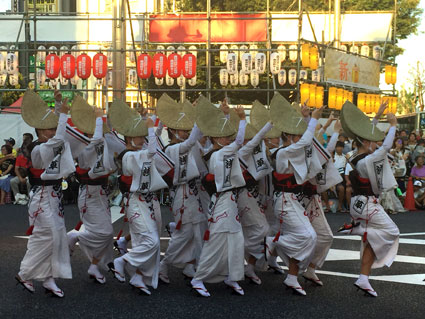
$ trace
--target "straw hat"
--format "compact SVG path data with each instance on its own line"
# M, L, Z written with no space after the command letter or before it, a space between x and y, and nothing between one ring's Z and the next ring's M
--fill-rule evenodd
M96 124L96 120L95 111L94 107L88 104L85 99L78 95L74 95L73 101L70 112L72 121L77 128L84 133L89 134L94 134ZM110 131L106 124L104 122L103 127L103 133L106 133Z
M115 99L111 105L108 112L108 117L113 128L119 133L125 136L131 137L146 136L148 135L148 130L146 125L146 121L142 119L141 115L134 109L130 108L126 103L121 100Z
M267 122L271 120L270 117L270 111L266 109L266 107L257 100L253 103L250 113L250 121L256 130L261 130ZM279 131L274 125L273 127L270 131L266 133L265 137L268 138L279 138L281 135L281 131Z
M349 137L354 138L357 136L364 139L371 141L380 141L384 139L385 135L382 131L372 124L371 120L359 109L352 102L346 101L342 108L340 117L342 126L344 131Z
M245 134L244 139L249 140L253 138L257 133L258 132L252 124L248 123L246 126L245 130Z
M307 124L304 120L302 116L283 96L276 92L271 101L270 106L270 115L276 128L280 130L285 133L295 135L302 135L307 128Z
M190 119L194 117L195 111L191 105L190 109L188 105L178 103L164 93L160 98L157 103L157 114L163 124L168 127L172 129L185 130L190 130L193 128L194 122Z
M21 107L21 114L24 121L30 126L37 129L49 129L56 128L58 124L58 116L54 112L41 98L38 94L31 90L27 90L24 95Z
M229 119L228 119L220 109L215 107L210 101L203 96L200 96L197 103L196 108L196 112L197 116L196 121L197 125L205 136L216 137L226 137L234 135L236 133L236 129Z
M183 111L189 118L192 123L195 123L196 121L196 110L195 106L186 99L185 100L184 102L179 102L179 105L182 105Z

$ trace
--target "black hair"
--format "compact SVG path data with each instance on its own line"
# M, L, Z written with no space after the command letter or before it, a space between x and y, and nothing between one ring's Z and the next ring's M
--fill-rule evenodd
M344 142L338 141L337 142L335 147L340 147L344 148L345 144Z
M13 150L12 146L8 145L9 144L5 144L0 148L5 148L7 152L7 154L11 154Z

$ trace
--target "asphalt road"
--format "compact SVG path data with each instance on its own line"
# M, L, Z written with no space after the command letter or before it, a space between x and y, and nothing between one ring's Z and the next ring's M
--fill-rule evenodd
M350 236L335 238L329 257L319 275L324 283L324 287L315 287L300 280L307 293L306 297L297 296L282 286L284 276L270 272L257 272L264 283L259 287L244 280L240 283L245 291L245 296L234 295L224 284L206 284L213 297L207 298L197 297L177 268L170 269L171 284L167 285L162 284L148 296L141 295L127 284L121 284L114 280L111 274L106 275L107 281L105 285L96 284L88 278L87 271L89 263L78 247L72 258L73 280L57 280L58 285L65 291L65 298L59 299L44 294L41 283L36 283L36 294L31 294L15 284L14 276L17 272L26 248L25 232L28 226L26 207L9 205L0 207L0 318L260 318L423 318L425 310L425 265L425 212L411 212L391 216L399 227L402 235L397 260L390 269L386 268L373 271L372 287L380 294L378 298L367 297L352 286L359 271L359 253L360 241ZM65 207L65 217L68 231L74 227L78 219L77 208L73 205ZM348 214L330 214L327 217L332 229L336 230L343 222L349 220ZM171 219L168 209L163 208L163 225ZM117 233L122 223L120 219L114 223L114 228ZM165 238L162 242L162 251L166 246L168 241Z

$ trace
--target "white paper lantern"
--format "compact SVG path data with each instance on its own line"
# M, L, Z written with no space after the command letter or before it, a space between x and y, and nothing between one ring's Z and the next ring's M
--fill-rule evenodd
M302 80L307 80L308 73L307 70L301 69L300 71L300 75L299 79Z
M297 81L297 70L295 69L290 69L288 72L288 81L290 85L295 85Z
M74 86L78 85L79 78L77 74L75 73L74 77L73 77L70 79L71 85L75 85Z
M340 45L340 50L347 52L348 49L346 45L342 44L344 45Z
M169 46L168 45L166 54L167 58L170 54L174 53L175 49L175 47L173 46Z
M15 53L8 53L6 57L6 70L9 75L16 74L18 73L18 59Z
M298 46L295 44L293 44L289 46L289 60L293 62L297 61L298 55Z
M350 52L352 53L359 54L359 47L356 45L352 45L350 48Z
M286 46L282 44L278 46L277 51L279 55L280 60L280 64L281 63L286 60L286 56L287 54L286 50Z
M377 45L373 47L373 58L376 59L380 60L381 58L382 52L382 48L379 46Z
M106 78L107 85L108 87L112 87L113 85L113 72L112 70L108 70Z
M189 46L189 52L192 54L196 57L197 57L197 47L193 45Z
M15 74L10 74L9 77L9 84L13 86L15 86L19 84L19 76L16 72Z
M61 85L62 86L63 86L67 85L69 81L67 80L69 79L64 78L61 73L59 76L59 81Z
M278 81L279 85L283 86L284 85L286 84L286 77L287 79L286 71L285 69L281 69L280 71L279 69L278 77Z
M239 75L237 71L235 74L230 74L229 79L231 85L233 86L237 86L239 81Z
M239 77L239 83L241 86L245 86L248 85L249 78L249 74L242 72L240 72Z
M240 48L241 50L245 50L243 51L239 51L239 57L241 62L242 62L242 58L243 54L248 53L249 53L248 49L250 48L246 45L241 45Z
M158 87L159 86L163 85L164 81L164 78L155 78L155 83Z
M58 84L58 78L54 79L49 79L49 87L52 89L56 89Z
M362 45L361 48L361 55L369 57L370 51L370 49L368 45Z
M57 54L58 49L56 49L58 48L54 46L50 46L48 49L48 53L51 54Z
M249 53L245 53L242 55L241 64L241 72L245 73L249 73L252 69L252 55Z
M79 50L79 46L77 45L73 45L71 48L71 55L74 56L75 60L79 55L80 53Z
M177 79L177 84L179 87L183 87L185 84L185 80L186 80L184 76L182 75L180 75Z
M6 82L7 76L7 74L0 74L0 86L4 86Z
M259 84L259 75L258 71L254 70L252 72L251 70L250 77L250 82L253 87L257 87Z
M46 57L46 47L44 46L39 46L37 49L37 53L36 57L37 61L44 62Z
M237 57L237 59L239 59L239 55L238 46L234 44L235 45L231 45L230 47L230 51L231 51L233 50Z
M168 75L168 71L165 78L165 82L167 86L173 86L174 84L174 78L173 78Z
M178 46L177 50L177 54L178 54L183 57L183 56L186 52L186 48L183 46Z
M257 54L255 57L255 69L259 74L263 74L265 72L266 68L266 56L264 53L260 52L261 53L257 53Z
M238 61L237 56L236 54L232 52L233 53L229 53L227 57L227 72L230 74L234 74L237 72L238 68Z
M0 74L7 73L5 65L5 58L2 53L1 55L0 53Z
M136 69L130 69L128 73L128 80L129 84L134 86L135 85L137 84L137 73Z
M318 68L317 70L313 70L312 73L312 77L311 75L312 81L319 82L320 82L320 71Z
M161 53L165 54L165 47L163 45L159 45L157 46L157 50L158 52L156 53Z
M251 44L249 47L249 52L253 58L254 57L255 57L258 52L258 46L255 44Z
M97 78L95 82L96 84L96 86L101 86L105 84L105 78Z
M280 67L280 58L278 53L276 52L272 52L270 56L270 72L274 75L279 73Z
M128 48L128 57L131 63L135 63L136 61L136 55L134 50L137 50L131 46L132 47Z
M196 76L193 77L189 79L188 80L188 84L191 86L195 86L196 84Z
M228 46L224 44L220 46L220 62L222 63L226 63L227 61L228 50Z
M227 86L228 84L229 78L228 80L229 74L227 70L228 69L221 69L220 72L219 76L220 80L220 84L223 86Z
M66 54L67 54L69 50L67 46L61 46L60 49L59 56L61 57Z
M105 47L104 50L104 54L105 54L107 58L107 62L110 63L114 62L113 61L113 55L112 48L108 47Z

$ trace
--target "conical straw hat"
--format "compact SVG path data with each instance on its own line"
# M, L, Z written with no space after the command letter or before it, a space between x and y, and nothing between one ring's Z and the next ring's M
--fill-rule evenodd
M266 107L257 100L253 103L250 114L250 120L251 124L258 130L261 130L268 121L270 121L270 111L266 109ZM281 136L281 131L279 131L274 125L273 127L270 131L266 133L265 137L268 138L277 138Z
M245 134L244 139L249 140L253 138L257 133L258 132L252 124L248 123L246 126L245 130Z
M385 135L382 131L378 129L364 113L352 103L348 101L346 101L343 106L341 112L341 122L344 132L349 136L353 138L356 136L371 141L380 141L384 139Z
M163 124L168 127L173 129L184 130L190 130L193 128L194 122L190 119L194 117L194 112L195 114L193 107L189 108L183 104L178 103L166 94L164 93L160 98L157 103L157 114ZM192 113L191 115L187 113Z
M302 116L283 96L276 92L271 101L270 106L270 115L276 128L287 134L298 135L302 135L307 128L307 124L304 120Z
M214 106L209 100L202 96L200 96L197 102L196 107L196 111L197 117L196 122L198 126L202 132L205 136L216 137L225 137L234 135L236 132L236 128L232 125L231 120L226 117L222 111Z
M78 129L84 133L89 134L94 134L95 127L96 125L96 121L95 110L93 106L89 105L85 99L78 95L74 95L73 101L70 112L71 114L71 118L73 123ZM109 129L105 123L103 125L103 132L105 133L109 132Z
M179 105L182 105L183 110L189 118L192 123L195 123L196 121L196 110L195 106L186 99L184 102L179 102Z
M148 135L148 130L146 125L146 121L142 119L141 115L134 109L130 108L126 103L121 100L115 99L111 105L108 112L108 117L113 128L119 133L125 136L131 137L146 136Z
M24 121L30 126L37 129L49 129L56 128L58 124L58 116L54 112L41 98L38 94L31 90L27 90L24 95L21 107L21 115Z

